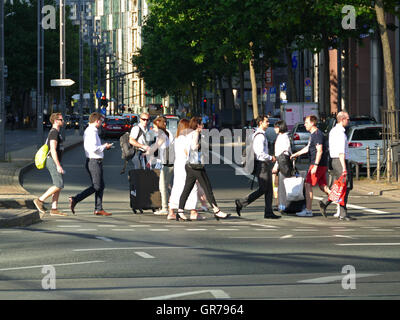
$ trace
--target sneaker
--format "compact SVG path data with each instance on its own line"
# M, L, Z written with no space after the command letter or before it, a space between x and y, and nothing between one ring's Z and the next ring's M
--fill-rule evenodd
M44 208L43 202L39 200L39 198L35 199L34 198L33 202L35 206L39 212L41 218L45 215L46 211L45 206Z
M53 216L67 216L67 214L58 210L59 209L51 209L50 211L50 215Z
M300 217L312 217L313 215L312 211L308 211L307 209L303 209L301 212L297 212L296 215Z
M168 211L166 210L157 210L159 211L155 211L154 214L157 215L168 215Z
M340 216L340 206L337 206L337 211L334 215L335 218L339 218Z

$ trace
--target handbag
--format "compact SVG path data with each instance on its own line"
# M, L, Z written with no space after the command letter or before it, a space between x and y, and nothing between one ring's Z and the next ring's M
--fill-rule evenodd
M304 200L304 178L300 176L296 177L295 175L294 177L286 178L283 179L284 184L286 192L286 197L288 202Z
M39 148L35 155L35 164L37 168L38 169L40 170L44 168L46 164L47 157L49 152L49 146L47 145L47 141L46 139L46 143Z
M346 177L347 176L343 175L337 179L334 183L331 189L331 191L328 197L328 200L337 203L342 206L346 205L345 204L344 199L347 189Z

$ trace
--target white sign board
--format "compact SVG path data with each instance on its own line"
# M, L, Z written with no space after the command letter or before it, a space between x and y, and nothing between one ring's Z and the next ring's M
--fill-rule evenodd
M65 87L73 85L75 82L71 79L52 79L51 82L51 86L54 87Z

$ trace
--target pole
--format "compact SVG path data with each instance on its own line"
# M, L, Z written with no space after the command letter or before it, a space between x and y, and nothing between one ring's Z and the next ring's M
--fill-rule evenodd
M65 42L65 0L60 0L60 40L60 79L65 79L66 77L66 65ZM60 106L61 110L60 110L64 117L66 112L65 99L65 89L64 87L60 87ZM65 139L65 131L66 130L62 129L62 134L64 141Z
M6 121L5 114L5 102L4 69L4 55L5 57L4 48L4 0L0 0L0 161L5 161L5 119Z
M79 132L81 136L83 133L83 29L83 21L82 16L83 18L81 0L79 0L78 3L78 15L79 21L79 117L80 115L79 122Z
M37 147L39 148L44 143L43 122L43 104L44 72L44 31L42 27L42 9L44 0L38 0L37 17L38 24L37 25L37 36L38 40L37 47L37 88L36 101L37 123Z
M94 29L93 28L93 23L94 19L93 17L88 21L90 21L88 29L89 35L90 56L90 103L90 109L89 107L90 112L88 113L91 113L96 110L94 110L93 88L93 33Z

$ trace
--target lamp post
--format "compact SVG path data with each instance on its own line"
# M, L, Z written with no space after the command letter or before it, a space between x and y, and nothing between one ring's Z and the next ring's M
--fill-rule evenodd
M0 161L5 161L5 119L6 121L5 112L5 94L4 89L5 91L4 80L4 0L0 0Z
M40 147L44 143L43 124L43 120L44 84L44 30L42 26L42 9L44 0L38 0L37 17L37 87L36 102L37 124L37 147Z

